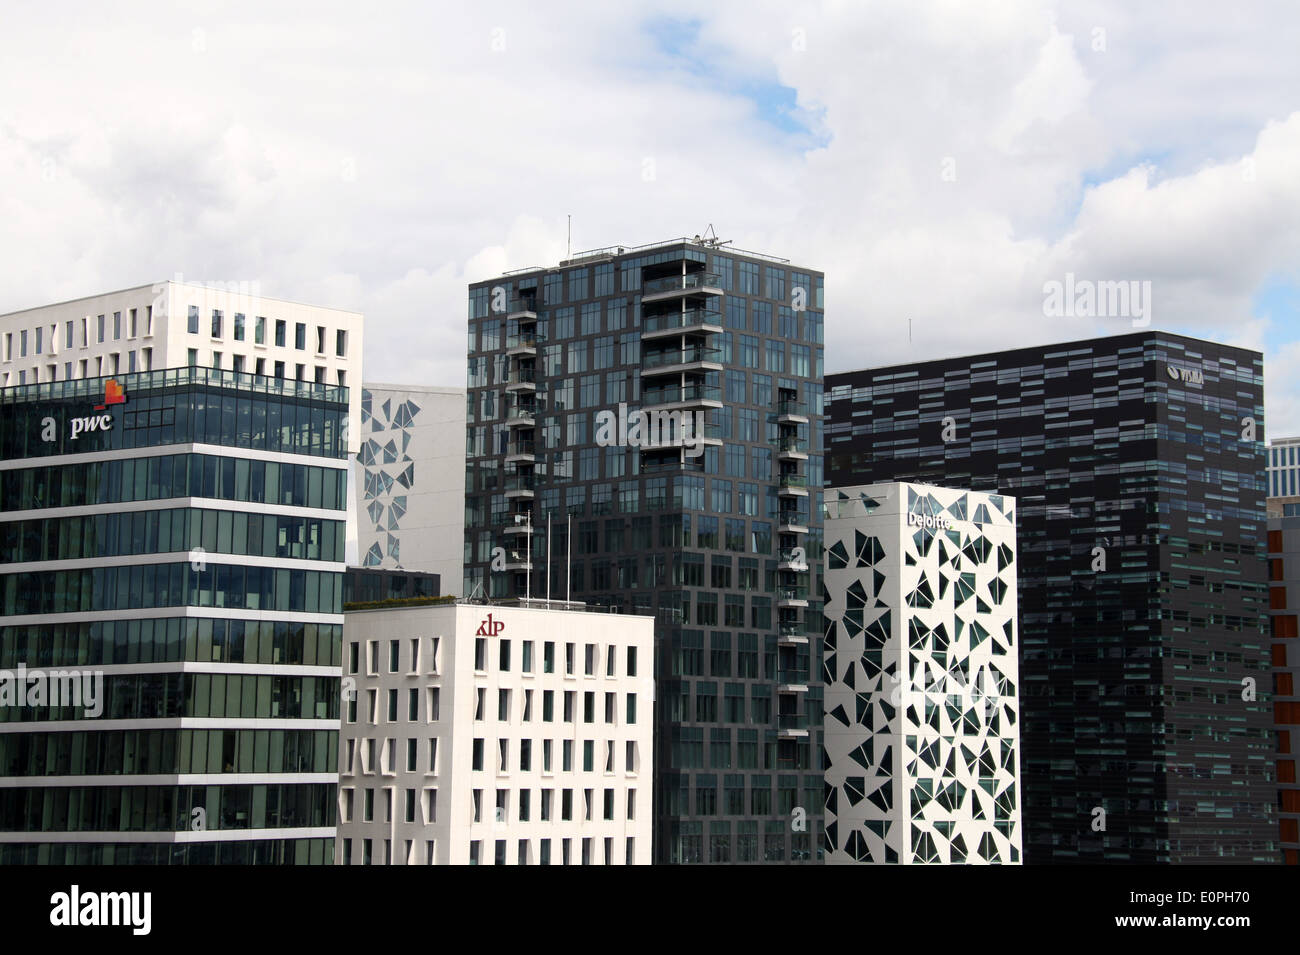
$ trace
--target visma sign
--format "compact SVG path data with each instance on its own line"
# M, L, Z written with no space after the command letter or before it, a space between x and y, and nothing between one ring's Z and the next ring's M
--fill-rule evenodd
M111 430L113 426L113 416L105 410L111 406L126 403L126 395L116 379L110 379L105 383L104 403L95 405L93 410L106 413L68 418L68 440L75 440L83 434ZM44 442L55 442L58 436L58 426L54 417L46 416L41 421L41 437Z

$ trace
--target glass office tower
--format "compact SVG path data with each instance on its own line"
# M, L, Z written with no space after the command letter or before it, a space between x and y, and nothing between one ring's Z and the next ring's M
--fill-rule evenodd
M827 432L831 486L909 480L1007 493L1019 501L1019 610L1021 625L1021 741L1026 862L1232 862L1276 860L1272 742L1268 696L1270 656L1262 618L1267 608L1262 357L1256 352L1154 331L1099 339L831 375Z
M0 820L0 863L331 863L335 821L345 527L348 389L198 367L0 389Z
M808 494L821 488L823 275L779 259L697 239L584 253L553 268L525 270L470 285L465 557L466 595L571 598L616 611L656 616L655 861L661 863L803 862L820 859L823 789L821 758L821 519Z

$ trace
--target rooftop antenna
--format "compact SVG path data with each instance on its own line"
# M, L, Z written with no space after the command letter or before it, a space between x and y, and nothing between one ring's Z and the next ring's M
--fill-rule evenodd
M712 223L710 223L702 236L697 234L694 241L699 244L714 248L730 244L732 240L720 240Z
M567 246L566 259L571 257L571 223L572 217L570 213L567 217L568 221L568 231Z

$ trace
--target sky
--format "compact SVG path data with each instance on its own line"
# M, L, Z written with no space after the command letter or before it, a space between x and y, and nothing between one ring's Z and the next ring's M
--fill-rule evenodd
M366 380L463 386L467 283L565 258L572 216L572 250L635 245L704 232L826 272L827 372L1159 328L1264 351L1267 436L1300 435L1300 4L1285 2L1143 4L1080 1L625 3L255 4L250 3L6 4L0 16L0 243L5 267L0 312L158 281L253 282L267 295L364 312ZM1044 290L1069 282L1135 282L1145 313L1060 315Z

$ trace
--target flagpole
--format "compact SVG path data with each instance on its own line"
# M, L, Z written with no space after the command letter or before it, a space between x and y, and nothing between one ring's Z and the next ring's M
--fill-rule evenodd
M566 604L570 602L571 596L571 524L572 514L568 514L568 522L566 536Z
M551 596L551 582L550 578L551 564L551 515L548 511L546 553L547 557L546 594L547 607L549 607Z

